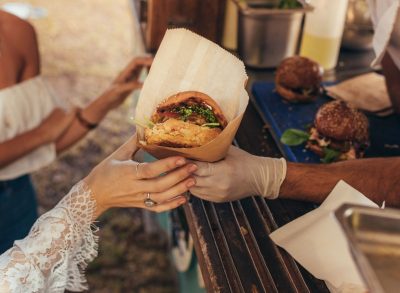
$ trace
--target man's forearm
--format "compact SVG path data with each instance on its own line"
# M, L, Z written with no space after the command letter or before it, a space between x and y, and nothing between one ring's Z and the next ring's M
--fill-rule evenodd
M287 175L281 187L280 198L286 198L303 200L321 203L325 199L339 180L343 180L358 190L376 203L381 204L385 199L387 206L393 206L400 207L400 157L394 158L387 158L365 159L353 160L331 164L306 164L288 163Z

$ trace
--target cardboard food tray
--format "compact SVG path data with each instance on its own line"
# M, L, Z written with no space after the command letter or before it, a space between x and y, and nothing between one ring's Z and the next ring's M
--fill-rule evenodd
M253 84L252 92L259 108L270 127L274 138L287 159L293 162L316 163L320 163L320 158L316 155L302 146L291 147L281 144L279 140L283 132L289 128L296 128L305 130L313 121L316 113L320 106L325 103L332 100L327 96L320 97L316 102L305 104L291 104L282 100L282 99L275 91L275 84L272 82L257 82ZM375 157L400 156L400 119L393 115L385 117L380 117L369 114L367 115L370 125L370 135L371 145L366 152L366 157Z
M189 91L198 91L206 94L215 100L221 108L227 120L228 124L216 138L207 144L199 147L189 148L176 148L145 144L144 128L138 126L138 144L146 151L158 159L174 155L178 155L202 161L214 162L224 158L230 146L238 128L248 103L248 94L245 89L247 78L244 63L227 51L210 41L185 29L172 29L167 31L161 44L142 89L136 109L135 117L139 122L150 118L160 103L167 98L180 92Z

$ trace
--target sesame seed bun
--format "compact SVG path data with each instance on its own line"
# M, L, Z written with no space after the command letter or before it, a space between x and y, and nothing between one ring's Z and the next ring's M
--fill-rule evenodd
M350 140L348 141L367 142L369 137L369 132L368 128L369 126L367 117L362 112L345 102L337 100L325 104L321 106L316 115L314 124L320 134L333 139L341 141Z

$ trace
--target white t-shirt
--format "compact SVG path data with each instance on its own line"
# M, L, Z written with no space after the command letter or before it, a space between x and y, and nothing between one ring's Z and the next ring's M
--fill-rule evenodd
M400 0L368 0L373 24L375 28L375 32L373 40L373 46L376 54L376 58L372 63L373 68L374 67L379 65L386 51L387 51L398 68L400 68Z
M20 134L30 130L37 126L57 107L66 108L49 89L40 76L28 80L11 87L0 90L0 143L11 139ZM3 168L0 168L0 180L10 180L37 170L53 161L56 157L55 144L47 144L38 148L21 158Z

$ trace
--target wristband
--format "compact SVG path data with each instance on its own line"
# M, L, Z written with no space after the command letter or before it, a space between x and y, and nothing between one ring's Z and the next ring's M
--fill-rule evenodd
M91 130L97 127L98 125L98 123L94 123L90 122L83 117L82 115L82 111L83 110L79 109L76 114L76 116L78 120L81 125L89 130Z

